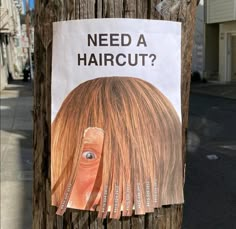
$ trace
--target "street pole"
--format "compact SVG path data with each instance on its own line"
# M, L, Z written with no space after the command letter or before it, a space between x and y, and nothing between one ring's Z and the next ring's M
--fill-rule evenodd
M35 29L35 68L34 91L34 175L33 198L33 229L70 228L108 228L117 229L140 228L155 229L181 229L182 221L183 205L177 205L166 206L144 216L123 217L119 220L108 219L102 220L96 218L96 212L73 210L68 209L62 218L55 215L56 208L51 206L51 193L50 188L51 184L50 163L51 165L50 147L51 105L51 85L52 53L52 22L64 20L95 18L130 18L161 19L160 15L155 8L160 1L158 0L96 0L49 0L47 1L35 0L35 18L36 22ZM186 146L186 140L188 121L189 98L193 37L197 0L179 0L179 6L168 20L182 21L182 58L181 63L182 71L181 75L182 79L181 85L182 89L182 128L183 132L182 139L182 154L185 162ZM183 177L185 172L183 170Z

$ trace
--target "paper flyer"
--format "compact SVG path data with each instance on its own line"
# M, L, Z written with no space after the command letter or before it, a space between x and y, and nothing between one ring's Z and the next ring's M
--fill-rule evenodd
M121 216L132 216L133 210L137 214L144 214L164 205L183 203L182 153L181 114L181 24L177 22L137 19L89 19L53 23L52 91L51 142L51 176L52 204L58 207L57 213L61 215L65 212L66 208L97 211L99 217L104 218L109 214L111 218L117 218Z

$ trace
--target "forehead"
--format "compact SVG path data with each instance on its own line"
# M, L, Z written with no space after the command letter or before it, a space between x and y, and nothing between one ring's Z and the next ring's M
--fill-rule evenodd
M103 140L104 135L104 131L100 128L94 127L88 127L84 132L84 144L94 144L100 142L102 140Z

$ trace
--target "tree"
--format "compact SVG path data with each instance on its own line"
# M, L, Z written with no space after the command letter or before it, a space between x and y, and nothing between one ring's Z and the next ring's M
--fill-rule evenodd
M147 214L144 216L137 216L122 218L119 220L112 220L108 219L102 220L96 218L96 213L84 211L67 210L63 218L56 216L56 208L51 206L50 195L50 128L51 122L50 118L51 112L51 75L52 43L52 22L64 20L95 18L135 18L160 19L161 17L154 7L161 1L157 0L59 0L35 0L35 67L34 90L34 172L33 195L33 229L66 228L141 228L175 229L181 228L183 207L180 205L167 206L160 209L156 209L154 213ZM169 16L169 20L182 21L182 116L183 130L182 143L183 157L185 160L186 144L186 138L188 118L190 81L191 69L191 61L195 16L195 12L198 0L179 0L179 4Z

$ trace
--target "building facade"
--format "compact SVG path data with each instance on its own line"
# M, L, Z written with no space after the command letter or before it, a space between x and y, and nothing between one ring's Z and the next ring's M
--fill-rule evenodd
M200 76L203 77L204 69L204 24L204 1L202 0L200 0L196 10L196 14L195 27L194 39L192 55L192 70L193 74L195 72L199 73Z
M22 63L21 58L22 60L21 36L21 32L20 15L22 12L23 5L22 4L22 0L0 0L0 81L0 89L2 89L6 86L9 79L16 77L21 73L22 67Z
M214 80L222 82L236 82L236 0L205 0L204 4L205 12L205 39L204 44L205 48L204 63L205 63L204 72L205 77L209 80Z

